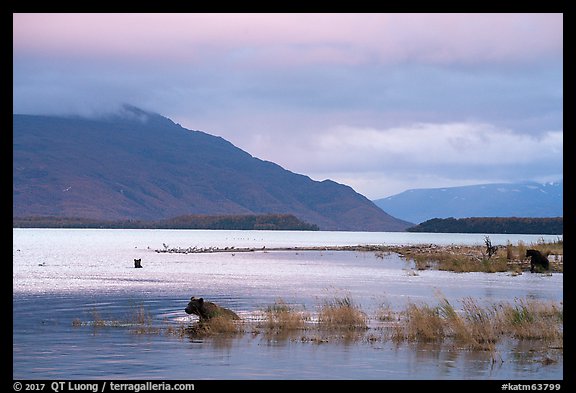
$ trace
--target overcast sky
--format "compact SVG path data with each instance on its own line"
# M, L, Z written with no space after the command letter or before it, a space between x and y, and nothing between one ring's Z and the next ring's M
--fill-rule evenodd
M166 116L187 128L221 136L258 158L273 161L287 169L319 180L330 179L349 185L372 200L385 197L413 188L444 187L484 183L532 180L544 182L563 178L563 14L13 14L13 112L32 114L96 114L114 111L125 102Z

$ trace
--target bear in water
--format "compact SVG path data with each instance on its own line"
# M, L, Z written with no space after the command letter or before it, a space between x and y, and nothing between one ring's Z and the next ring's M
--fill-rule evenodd
M549 270L549 261L546 256L543 255L540 251L533 249L528 249L526 252L526 257L531 257L531 264L530 262L531 268L530 270L533 274L537 268L538 271L545 270Z
M202 321L208 320L215 317L223 317L235 320L239 320L240 318L237 314L230 310L219 306L211 302L207 302L202 298L191 297L190 301L187 306L185 310L186 314L192 314L197 315L200 319Z

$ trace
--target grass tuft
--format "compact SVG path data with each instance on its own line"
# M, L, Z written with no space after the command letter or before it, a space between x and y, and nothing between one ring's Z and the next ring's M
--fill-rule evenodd
M466 298L461 301L463 307L459 312L443 297L438 306L432 306L425 304L419 305L412 303L408 304L397 323L392 328L392 339L396 342L405 340L409 341L438 342L450 337L459 345L476 350L485 350L494 351L496 343L503 337L509 337L519 339L536 339L554 342L562 339L563 335L562 331L563 313L562 308L553 303L517 299L513 305L506 303L493 305L481 306L473 298Z
M405 331L403 338L410 341L434 341L441 340L445 337L444 326L438 307L431 307L426 304L418 305L410 303L404 312L405 318Z
M513 305L508 304L502 305L502 309L500 317L500 322L503 329L515 338L524 339L538 339L553 340L562 338L563 334L562 323L563 325L563 309L552 303L546 303L541 301L521 299L516 299Z
M335 330L348 330L367 329L367 316L358 305L355 304L349 296L346 296L341 298L335 298L329 301L326 301L320 310L318 318L320 327L324 329Z
M268 306L265 311L265 322L264 326L269 332L273 332L293 330L301 330L305 329L307 320L309 320L309 315L306 313L300 312L296 310L281 299L278 299L272 306Z

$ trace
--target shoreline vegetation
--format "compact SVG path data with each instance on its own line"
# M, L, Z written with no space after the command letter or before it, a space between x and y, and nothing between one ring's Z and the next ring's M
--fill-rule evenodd
M319 226L307 223L290 214L248 214L246 215L184 215L166 219L154 220L138 220L134 219L106 220L75 217L38 216L24 217L13 217L13 228L69 228L122 229L195 229L218 230L278 230L301 231L319 231Z
M39 216L13 217L13 228L85 228L108 229L197 229L220 230L283 230L306 231L320 231L318 225L305 222L290 214L241 214L237 215L183 215L166 219L152 220L124 219L110 220L76 217ZM452 233L467 233L504 234L509 233L520 234L563 235L563 217L473 217L456 219L451 217L443 219L439 218L431 219L406 229L407 232Z
M480 233L493 234L497 233L501 234L506 233L548 235L563 235L563 217L481 217L455 218L451 217L446 219L436 218L428 220L407 229L408 232L452 233Z
M430 244L408 245L372 245L336 246L255 248L251 247L186 247L171 247L163 242L163 248L153 250L157 253L240 253L245 252L312 251L349 251L374 252L376 256L383 259L386 254L395 253L407 261L414 261L416 271L433 269L457 272L511 272L514 276L530 270L530 258L526 256L526 249L536 249L549 258L550 266L549 272L563 272L563 239L559 236L556 241L548 242L541 240L535 243L527 244L520 240L515 245L509 242L505 245L497 246L492 246L489 237L485 236L485 245L442 245Z
M112 328L127 328L133 334L142 334L175 336L181 339L234 338L245 334L255 337L261 335L266 339L318 344L334 342L353 343L364 342L423 343L448 344L457 349L466 350L487 351L491 354L493 362L502 361L497 348L498 344L508 339L523 341L539 342L544 353L541 363L548 364L558 362L558 356L549 354L550 350L563 352L563 302L557 302L515 298L513 302L502 302L491 304L482 304L469 297L458 301L459 307L451 303L441 294L436 293L437 304L408 302L404 309L394 310L384 301L372 316L363 311L361 306L348 296L336 297L324 301L314 312L278 299L275 303L249 315L244 314L241 320L217 317L204 322L197 321L192 316L186 321L157 321L141 306L135 307L130 315L121 320L107 320L94 308L91 313L92 319L85 322L77 318L72 321L73 327Z

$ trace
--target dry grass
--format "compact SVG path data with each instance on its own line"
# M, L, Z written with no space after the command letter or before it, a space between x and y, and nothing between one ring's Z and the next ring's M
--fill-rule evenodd
M123 325L122 321L118 320L112 320L103 318L100 313L97 309L93 308L90 313L92 317L90 321L83 321L76 317L72 322L72 326L76 327L89 326L96 328L110 327L121 326Z
M393 310L391 306L388 302L383 302L380 306L376 311L376 320L384 322L392 321L397 319L397 317Z
M96 328L115 327L129 327L131 332L135 334L156 334L160 333L160 329L156 327L152 326L152 316L145 310L143 306L139 306L123 319L109 319L102 316L99 311L95 308L91 310L91 320L87 321L83 321L76 317L72 322L72 326L77 327L88 326Z
M237 323L232 319L225 316L218 316L205 321L203 321L197 325L200 327L198 332L205 335L220 334L232 334L241 333L240 324Z
M150 325L152 322L152 317L148 311L142 306L138 306L128 318L128 320L137 325Z
M350 297L347 296L342 298L335 298L329 301L326 301L320 309L318 319L320 328L332 330L348 330L367 329L367 315L361 310L359 306L354 303Z
M419 306L410 302L404 312L405 318L405 326L403 339L412 341L414 340L423 341L443 340L445 336L445 330L443 321L437 309L426 305Z
M163 334L176 336L182 339L187 338L193 339L212 338L216 338L220 337L229 338L235 337L236 335L244 333L243 325L238 321L233 320L224 316L219 316L203 321L198 321L192 324L181 323L176 326L172 325L160 330Z
M458 272L485 272L489 273L498 272L502 272L510 270L507 258L499 255L489 258L483 257L480 249L466 252L454 252L453 250L439 251L431 253L426 252L422 253L416 252L409 254L409 258L413 260L417 270L438 269L438 270Z
M138 306L133 312L133 313L126 318L131 327L131 332L134 334L161 334L161 328L152 325L152 317L148 311L142 306Z
M134 309L125 321L104 319L96 309L92 310L92 320L84 322L77 318L72 321L74 327L90 326L97 328L128 328L132 334L163 334L176 336L180 338L228 338L249 332L255 336L263 331L266 338L297 340L303 342L321 343L337 341L348 343L356 342L360 340L373 341L390 339L394 342L441 343L448 340L458 347L473 350L489 351L495 355L497 343L503 339L536 340L547 342L556 347L562 348L563 332L563 303L548 302L530 299L515 299L513 303L507 302L483 305L469 297L462 299L457 308L438 292L436 305L408 303L404 310L394 311L385 303L376 311L375 319L384 323L375 330L368 327L369 318L349 296L332 298L319 307L318 322L315 326L309 313L297 310L280 299L264 310L265 319L254 325L262 330L249 330L250 321L237 321L223 317L216 317L202 322L171 324L166 320L164 325L154 325L152 316L141 306Z
M563 255L563 238L559 236L556 241L547 242L541 239L534 244L533 248L537 249L543 253L547 255L552 254Z
M176 325L170 324L164 329L164 333L167 335L174 336L178 337L182 339L188 336L188 328L184 323L180 323Z
M563 338L563 308L553 303L547 303L540 301L528 301L524 299L515 299L515 303L503 305L499 314L501 329L513 337L521 339L532 339L557 340Z
M115 320L109 321L105 319L100 315L99 311L94 308L91 312L92 314L92 320L90 325L94 327L104 327L108 325L115 326L119 325L120 323L121 322Z
M301 330L305 329L307 320L309 320L309 313L300 312L296 310L281 299L276 301L273 305L266 308L265 313L265 321L264 326L268 331L273 332L295 330Z
M461 258L448 257L440 260L438 264L438 269L441 270L459 272L467 272L476 271L490 273L508 271L507 259L497 256L498 257L476 259L459 257Z
M526 257L526 250L530 248L538 250L545 255L549 256L551 271L558 272L563 272L563 240L559 237L557 241L547 242L541 240L527 245L521 240L516 246L509 242L504 246L500 246L492 256L488 257L485 245L469 246L452 245L448 246L426 245L402 246L392 246L385 249L398 253L407 260L412 260L417 270L435 269L458 272L485 272L489 273L510 271L517 274L530 269L530 259Z
M419 305L410 303L402 313L400 321L392 329L392 339L397 342L402 340L413 341L442 341L449 337L459 345L476 350L494 350L496 342L505 337L520 339L533 339L551 341L563 340L563 311L561 307L551 302L532 301L516 299L514 304L503 303L494 305L481 306L471 298L462 299L462 308L459 312L445 298L440 300L440 305L432 306L425 304Z
M462 301L463 313L463 317L457 322L452 321L453 330L457 333L455 338L464 344L473 349L493 350L495 344L500 337L500 332L497 323L497 307L493 306L480 307L473 299L468 297ZM458 326L460 324L463 326Z

